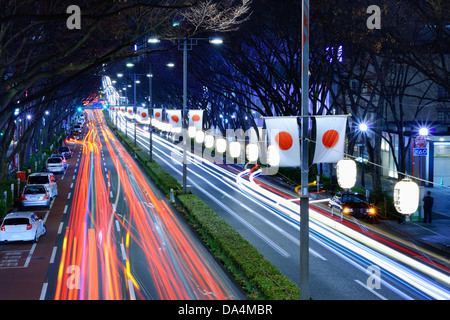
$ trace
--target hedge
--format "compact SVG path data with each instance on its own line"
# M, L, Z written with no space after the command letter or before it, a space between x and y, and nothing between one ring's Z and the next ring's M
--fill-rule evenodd
M300 292L298 287L289 279L285 276L252 245L236 231L222 218L194 194L184 194L177 197L181 204L186 210L191 224L201 236L213 253L220 253L216 256L225 263L225 267L234 275L236 268L244 273L250 285L245 288L249 297L259 299L280 300L284 299L288 300L299 299ZM229 259L224 258L224 254ZM242 283L243 279L239 279ZM227 266L226 263L231 264Z

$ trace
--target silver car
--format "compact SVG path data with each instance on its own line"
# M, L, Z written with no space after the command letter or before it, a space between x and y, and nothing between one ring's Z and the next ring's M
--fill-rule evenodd
M50 208L50 202L51 200L50 193L45 185L28 185L24 187L21 199L21 203L20 205L21 209L28 207L32 207L43 206L46 208Z
M45 185L49 191L50 193L50 197L53 198L57 196L58 196L58 187L56 181L58 180L54 177L53 173L44 172L42 173L35 173L31 174L28 176L27 185Z
M57 173L64 173L65 169L65 165L63 161L60 157L51 157L47 159L47 161L46 168L48 172Z
M34 212L14 212L7 214L3 221L0 228L0 242L13 241L31 241L36 242L41 236L45 235L47 230L41 217L37 216Z

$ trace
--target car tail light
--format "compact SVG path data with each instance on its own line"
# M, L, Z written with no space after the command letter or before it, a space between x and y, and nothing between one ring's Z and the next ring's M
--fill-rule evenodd
M49 198L47 193L45 196L44 194L43 200L47 200Z
M27 226L26 230L31 230L32 228L32 224L27 224Z
M5 227L3 224L0 229L0 231L5 231Z
M22 195L21 200L24 201L25 199L25 201L28 199L24 196L26 195Z

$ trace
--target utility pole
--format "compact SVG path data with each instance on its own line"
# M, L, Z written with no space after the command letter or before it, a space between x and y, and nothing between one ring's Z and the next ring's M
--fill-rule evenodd
M301 93L302 98L301 109L301 184L300 207L300 300L307 300L310 298L309 293L309 209L308 186L308 130L309 118L308 114L309 90L309 0L302 0L302 45L301 60L302 64Z

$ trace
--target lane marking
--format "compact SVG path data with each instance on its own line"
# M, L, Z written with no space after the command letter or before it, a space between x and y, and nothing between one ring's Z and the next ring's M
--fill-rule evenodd
M125 262L127 259L124 245L125 244L121 243L121 247L122 257Z
M54 246L52 252L52 254L50 260L50 264L53 264L55 259L57 248L57 246Z
M44 284L43 284L39 300L45 300L46 292L47 292L48 282L44 282Z
M133 283L131 279L127 279L130 296L131 301L132 300L136 300L135 292L134 291L134 287Z
M37 243L34 243L32 246L28 256L25 263L23 267L26 268L27 268L31 259L32 255L33 254L36 247Z
M384 300L389 300L374 290L367 287L367 285L356 279L355 278L355 282L356 282L377 296L381 299Z
M65 222L60 222L60 225L58 229L58 234L61 234L64 223Z

